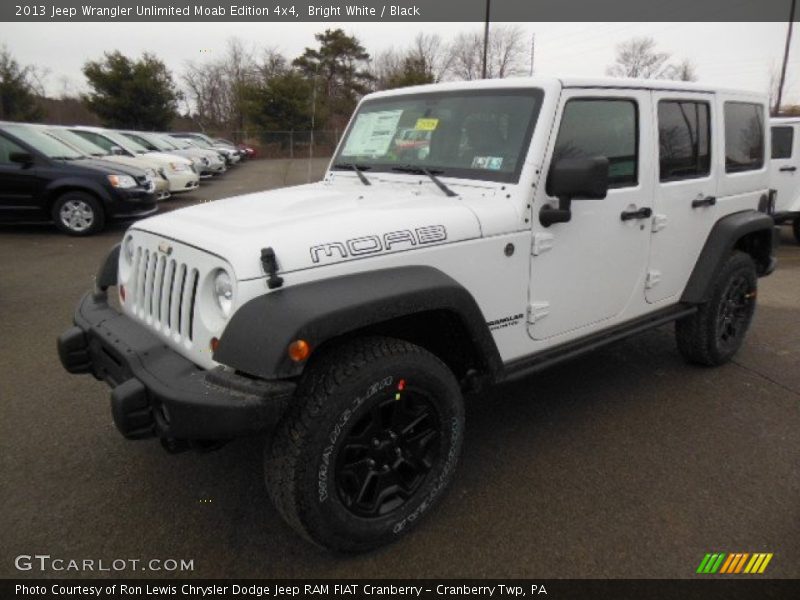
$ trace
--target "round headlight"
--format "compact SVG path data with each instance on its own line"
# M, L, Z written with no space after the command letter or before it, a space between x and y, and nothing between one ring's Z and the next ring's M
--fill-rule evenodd
M132 264L134 255L134 244L132 236L127 236L123 244L123 254L125 259L128 264Z
M233 287L231 279L229 275L226 271L221 269L217 273L214 280L214 292L217 303L223 315L226 317L230 315L233 305Z

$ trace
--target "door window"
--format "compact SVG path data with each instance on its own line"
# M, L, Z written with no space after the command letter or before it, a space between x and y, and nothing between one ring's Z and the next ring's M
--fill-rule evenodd
M771 128L771 138L772 142L771 149L771 159L791 159L793 142L793 127L783 126Z
M661 100L658 105L659 158L660 181L669 181L701 177L709 175L711 160L710 137L710 109L708 103L691 101Z
M565 106L551 165L564 158L587 158L603 156L609 159L609 187L624 187L635 186L638 182L638 114L636 102L628 99L570 99Z
M725 131L726 173L760 169L764 163L764 137L763 106L759 104L739 102L726 102L724 109Z
M26 150L14 142L0 135L0 163L5 165L14 164L10 159L10 154L18 152L27 152Z

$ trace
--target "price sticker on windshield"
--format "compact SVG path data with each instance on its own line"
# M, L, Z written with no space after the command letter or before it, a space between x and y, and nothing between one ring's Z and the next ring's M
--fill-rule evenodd
M432 118L419 118L416 122L415 129L425 131L434 131L437 127L440 119Z

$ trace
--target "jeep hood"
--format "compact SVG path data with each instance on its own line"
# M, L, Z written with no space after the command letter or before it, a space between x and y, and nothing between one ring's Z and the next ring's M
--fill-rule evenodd
M359 185L318 183L244 195L176 210L140 221L132 227L205 250L229 261L238 280L265 277L260 260L261 248L272 247L276 254L280 272L285 273L308 268L477 238L481 236L480 224L474 213L458 200L420 186L382 182L369 187ZM387 245L386 239L406 240ZM433 227L436 236L424 236Z

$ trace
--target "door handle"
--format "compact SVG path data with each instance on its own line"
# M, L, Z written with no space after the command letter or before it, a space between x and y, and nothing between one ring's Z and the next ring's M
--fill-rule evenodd
M644 207L637 210L627 211L621 212L621 220L625 221L637 219L644 219L652 217L652 209L648 207Z
M712 196L708 196L700 199L696 199L692 201L692 208L695 208L707 206L714 206L717 201L716 197Z
M797 170L797 166L783 166L785 167L780 167L779 170L781 172L793 172Z

